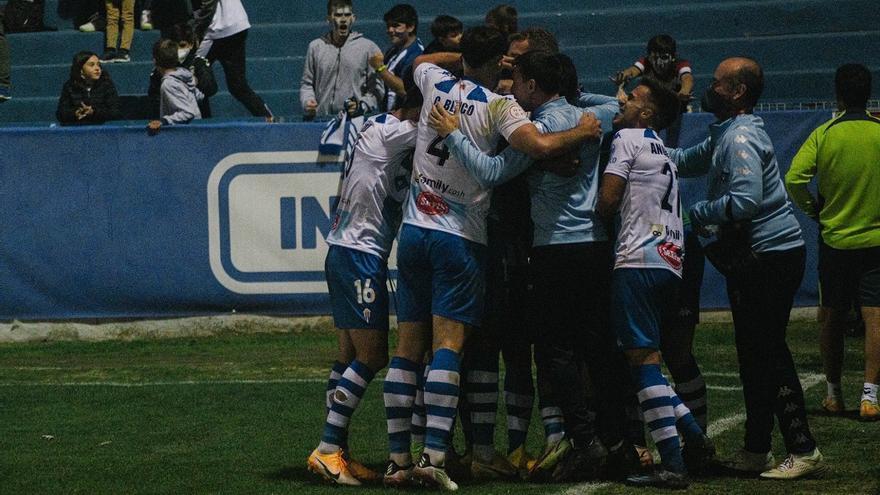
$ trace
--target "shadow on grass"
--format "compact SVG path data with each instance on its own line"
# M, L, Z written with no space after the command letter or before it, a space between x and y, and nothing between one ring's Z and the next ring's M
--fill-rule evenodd
M306 483L311 483L316 482L317 478L313 475L304 467L298 467L287 466L275 471L268 472L264 476L266 479L276 481L292 481Z
M813 416L829 418L834 418L842 420L857 421L861 421L859 410L855 409L846 410L842 413L832 413L825 410L821 408L809 409L807 411L808 416Z

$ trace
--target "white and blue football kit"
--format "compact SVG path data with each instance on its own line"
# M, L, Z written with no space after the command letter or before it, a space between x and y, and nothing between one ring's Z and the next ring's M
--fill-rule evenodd
M612 317L619 339L625 348L659 348L660 324L677 308L668 302L676 299L682 271L683 247L683 229L680 209L677 168L668 155L664 144L652 129L623 129L616 134L612 144L610 160L604 173L619 176L627 181L620 208L620 226L616 243L616 254L612 284Z
M428 321L433 314L471 325L479 325L482 316L486 235L486 221L491 191L480 184L448 150L443 138L425 124L419 125L408 201L405 207L398 254L399 278L399 299L398 316L401 321ZM458 79L446 70L432 64L422 63L414 71L414 80L425 98L420 119L425 123L434 103L438 103L458 115L461 130L482 152L493 153L500 138L508 138L517 128L530 123L523 109L513 100L497 95L470 79Z
M416 138L417 125L410 121L400 121L391 114L384 114L368 119L359 135L350 158L343 171L339 203L326 242L330 245L325 263L325 269L332 304L335 327L343 329L388 329L387 260L402 217L402 205L408 189L410 170L409 165Z

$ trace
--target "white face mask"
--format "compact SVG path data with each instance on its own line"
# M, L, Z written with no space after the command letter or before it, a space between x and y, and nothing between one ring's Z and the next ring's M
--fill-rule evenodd
M183 62L191 51L191 48L180 48L177 50L179 62Z

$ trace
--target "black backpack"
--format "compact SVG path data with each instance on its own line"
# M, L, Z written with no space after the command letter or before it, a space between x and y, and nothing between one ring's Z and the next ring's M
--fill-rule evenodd
M8 0L4 11L5 17L5 28L7 33L24 32L31 32L44 30L43 18L45 6L43 0Z

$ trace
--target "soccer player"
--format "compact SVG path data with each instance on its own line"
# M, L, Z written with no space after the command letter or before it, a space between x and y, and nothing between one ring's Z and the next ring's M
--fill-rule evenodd
M444 467L450 432L458 403L460 356L468 330L481 324L483 309L484 264L486 244L485 217L491 192L473 179L459 161L450 155L441 136L425 125L420 124L409 196L400 235L398 297L399 344L385 381L385 400L389 431L390 461L384 478L387 484L405 484L412 474L423 482L449 490L457 490L457 484L449 478ZM598 138L599 126L595 118L585 116L576 128L561 133L541 134L515 102L490 92L500 70L499 62L507 47L506 39L497 30L481 26L468 30L462 37L460 54L436 54L420 56L415 62L414 81L424 94L423 117L437 104L456 112L460 117L462 131L484 151L492 152L502 136L515 148L537 157L548 157L574 149L587 140ZM424 399L428 418L424 451L416 467L412 467L409 430L418 364L428 348L434 352L425 384ZM465 78L459 79L430 61L451 64L462 61Z
M554 171L533 167L526 177L531 197L531 212L534 228L531 254L535 307L541 314L541 338L536 343L536 359L539 374L549 374L551 399L562 407L566 440L545 451L545 455L531 472L532 478L551 471L554 481L572 481L596 477L609 448L614 453L609 462L613 471L627 470L626 462L635 460L635 452L621 437L625 427L625 406L632 389L626 378L627 369L607 319L611 269L611 248L604 227L595 214L598 187L600 143L591 144L581 149L579 159L583 166L566 172L564 162ZM523 108L532 111L532 117L540 128L549 131L571 128L584 111L568 103L563 94L573 98L577 91L576 69L569 57L558 53L531 51L517 57L513 74L513 93ZM497 157L487 157L457 129L456 118L437 108L427 122L445 137L451 151L485 188L501 184L532 166L534 161L524 154L509 149ZM609 131L618 107L616 98L584 94L578 103L600 119L604 130ZM581 372L586 365L596 389L600 422L604 426L597 437L593 411L587 395L587 383ZM560 294L559 287L569 288Z
M661 370L660 329L676 307L667 303L676 297L681 277L683 229L678 192L677 171L657 133L676 119L679 103L676 95L651 79L643 79L629 96L614 123L623 128L615 136L599 196L598 210L600 215L610 221L619 210L620 220L612 281L612 319L618 338L624 349L639 390L638 397L646 423L661 457L661 467L650 474L627 476L627 484L668 488L683 488L687 486L685 458L695 464L714 455L714 448L693 417L669 385ZM679 432L685 437L685 453L680 451Z
M339 346L339 355L328 380L326 398L327 416L321 442L308 458L308 469L329 482L345 485L359 485L363 482L379 480L379 475L348 456L347 448L348 424L367 387L377 372L386 366L388 359L389 301L387 289L387 260L401 220L402 203L406 196L411 168L411 156L416 143L417 125L422 100L420 91L410 91L399 110L373 117L365 123L343 172L340 198L331 230L326 240L329 246L325 267Z
M827 384L827 394L821 406L830 413L841 414L845 411L841 383L844 348L844 332L846 317L853 300L858 300L865 323L865 374L860 406L860 417L864 420L880 420L880 407L877 400L878 385L880 381L880 194L880 121L865 111L871 90L871 73L864 65L847 64L838 68L835 77L836 95L841 114L813 131L793 160L784 182L793 200L808 216L820 223L819 275L821 287L821 307L826 313L822 323L821 349ZM814 198L807 186L815 176L818 189L818 198Z

